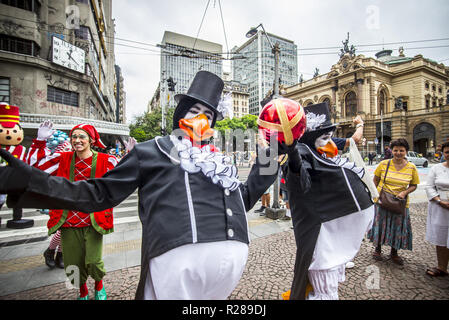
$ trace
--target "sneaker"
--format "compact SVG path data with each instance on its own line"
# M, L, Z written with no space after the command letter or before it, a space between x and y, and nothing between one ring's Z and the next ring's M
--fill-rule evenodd
M107 296L104 286L103 287L100 291L96 291L95 289L95 300L107 300Z
M347 268L345 269L350 269L354 267L355 266L354 262L350 261L348 262L347 262L345 267Z
M89 300L89 296L87 295L84 297L78 297L77 300Z

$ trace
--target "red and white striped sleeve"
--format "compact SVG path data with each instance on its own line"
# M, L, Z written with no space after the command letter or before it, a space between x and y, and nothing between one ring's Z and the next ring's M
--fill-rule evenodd
M109 157L108 156L107 171L108 171L114 168L118 163L118 159L113 155L108 155Z
M55 176L59 167L59 162L62 154L57 152L52 154L50 150L46 146L46 140L41 140L33 139L33 142L28 153L26 161L29 165L35 167L48 173Z

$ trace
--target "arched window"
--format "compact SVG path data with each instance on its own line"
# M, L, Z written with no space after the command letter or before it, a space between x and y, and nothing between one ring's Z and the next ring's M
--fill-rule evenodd
M356 116L357 112L357 100L355 92L352 91L348 93L345 98L345 116L348 117L352 116Z
M379 101L379 114L385 114L387 110L386 111L387 103L387 98L384 90L381 90L378 97Z

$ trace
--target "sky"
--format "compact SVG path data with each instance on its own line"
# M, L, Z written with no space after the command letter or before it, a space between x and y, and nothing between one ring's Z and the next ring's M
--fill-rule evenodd
M404 55L411 57L420 54L439 63L449 66L449 1L445 0L307 0L140 0L112 0L112 14L115 21L116 41L115 50L116 62L122 69L126 94L126 109L127 123L132 122L135 117L143 114L157 87L160 76L160 50L156 45L161 43L165 31L170 31L222 44L224 52L230 50L235 46L239 46L248 40L245 35L249 29L262 23L267 32L292 40L298 46L298 78L301 73L305 80L312 78L316 67L320 74L328 73L332 66L338 62L340 49L349 32L349 44L356 46L356 53L371 57L384 48L393 50L393 55L397 56L399 46L404 47ZM230 71L228 61L224 66L224 71Z

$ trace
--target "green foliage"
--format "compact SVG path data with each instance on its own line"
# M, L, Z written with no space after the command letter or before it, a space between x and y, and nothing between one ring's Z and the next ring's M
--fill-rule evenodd
M130 126L130 136L135 138L139 143L145 141L153 139L157 136L161 136L162 111L161 108L157 108L151 112L146 112L142 115L136 117L134 122ZM172 132L172 122L174 110L173 108L169 108L166 111L166 119L165 119L167 134Z
M240 129L244 131L248 129L253 129L256 133L258 127L257 123L257 119L258 117L254 115L246 115L241 118L235 118L231 119L227 118L221 121L217 121L214 129L218 130L222 135L224 135L226 130L230 129L233 130Z

